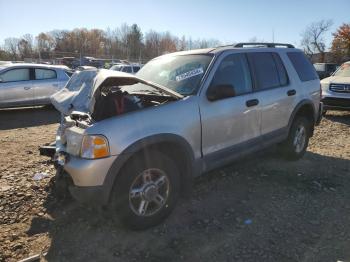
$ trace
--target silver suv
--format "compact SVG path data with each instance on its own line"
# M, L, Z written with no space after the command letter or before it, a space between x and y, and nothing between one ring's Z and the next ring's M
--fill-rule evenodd
M29 106L50 104L50 96L64 87L68 81L71 74L68 67L57 65L32 64L20 63L12 64L0 65L0 108L4 108L22 106Z
M193 178L203 173L221 166L247 154L278 143L287 157L293 160L299 159L304 155L315 126L320 120L320 82L314 68L301 51L290 45L276 44L263 44L250 48L248 44L174 53L155 58L147 64L135 75L108 70L87 70L74 74L67 87L52 97L52 102L64 115L57 135L55 159L58 171L57 181L68 181L69 192L78 200L90 204L109 206L124 223L133 228L146 228L158 223L170 214L180 196L190 188Z

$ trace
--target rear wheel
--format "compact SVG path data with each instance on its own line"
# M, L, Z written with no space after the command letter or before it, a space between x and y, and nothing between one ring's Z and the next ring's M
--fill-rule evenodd
M310 123L307 118L303 117L297 117L294 121L292 125L287 139L283 144L282 146L284 154L288 160L297 160L301 158L305 153L308 145L310 134Z
M132 158L126 165L116 183L112 198L112 206L113 210L119 217L124 224L133 229L144 229L156 225L166 218L170 214L176 203L179 195L180 185L180 174L174 162L167 156L156 151L152 151L147 154L139 154Z

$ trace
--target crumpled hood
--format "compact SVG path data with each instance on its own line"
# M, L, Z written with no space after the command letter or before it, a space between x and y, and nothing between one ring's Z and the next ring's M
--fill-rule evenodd
M137 77L134 75L122 72L104 69L91 70L79 71L73 74L73 76L64 88L51 96L51 101L55 108L65 115L69 115L74 110L92 114L93 112L96 100L96 92L103 86L109 87L116 86L127 86L142 83L150 86L178 99L183 97L183 96L170 89L154 83L152 83Z
M325 78L321 80L321 84L329 84L333 83L342 84L350 84L350 77L331 76L326 78Z

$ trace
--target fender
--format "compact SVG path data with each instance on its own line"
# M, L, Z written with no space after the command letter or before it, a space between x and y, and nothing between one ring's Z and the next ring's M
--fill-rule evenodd
M308 99L303 99L298 103L292 112L291 116L290 116L288 124L288 129L286 130L290 130L290 128L294 120L295 116L302 106L307 105L311 106L312 108L314 121L313 125L314 127L315 121L315 113L316 111L313 104L312 100Z
M198 169L195 167L194 154L191 146L185 139L178 135L167 133L163 133L143 138L137 141L124 150L117 158L113 163L108 172L105 179L103 186L106 191L105 203L106 205L108 201L112 190L117 177L120 171L126 162L136 153L151 146L156 144L168 142L176 144L180 146L184 151L188 160L186 168L186 173L191 175L185 175L182 179L182 183L185 187L186 192L188 190L187 186L192 185L192 181Z

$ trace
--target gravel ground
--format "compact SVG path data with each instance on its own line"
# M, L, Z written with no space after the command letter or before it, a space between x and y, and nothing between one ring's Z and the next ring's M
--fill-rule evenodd
M193 194L180 202L170 217L162 224L149 230L134 232L114 223L107 214L81 206L70 199L59 201L52 192L53 167L46 157L38 156L38 146L53 141L59 115L52 109L38 108L27 110L0 110L0 244L0 261L15 261L37 254L42 254L41 261L314 261L350 261L350 168L350 112L330 112L317 129L304 158L296 162L288 162L280 158L274 149L264 151L203 176L195 182ZM34 175L43 172L49 176L39 181L33 179Z

